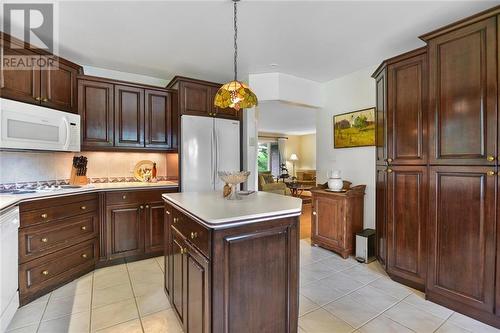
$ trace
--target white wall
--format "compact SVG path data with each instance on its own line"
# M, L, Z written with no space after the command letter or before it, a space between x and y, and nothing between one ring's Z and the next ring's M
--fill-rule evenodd
M258 186L257 154L258 148L257 130L256 108L243 110L243 131L241 139L242 140L243 160L242 170L247 171L251 171L247 181L244 185L245 190L257 190Z
M300 165L300 169L309 170L316 170L316 134L310 134L308 135L304 135L300 136L301 141L300 142L299 159Z
M83 65L84 70L84 74L93 76L104 77L106 78L131 82L156 86L164 88L168 83L171 79L166 79L148 76L132 73L118 71L102 68L85 65Z
M327 171L331 169L338 169L342 171L342 178L351 181L353 185L362 184L367 185L364 210L364 228L375 228L375 147L368 147L333 149L333 115L375 106L376 99L375 82L370 76L377 67L373 66L350 74L328 82L324 84L325 106L317 115L317 177L319 183L324 183L327 179Z

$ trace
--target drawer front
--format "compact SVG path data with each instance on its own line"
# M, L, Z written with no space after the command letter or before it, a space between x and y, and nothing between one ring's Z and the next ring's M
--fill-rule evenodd
M20 297L23 304L33 295L46 293L80 275L84 272L93 269L98 255L98 243L97 239L92 239L76 245L48 255L38 259L20 265L19 270L19 281Z
M44 255L81 242L87 239L97 237L98 231L98 215L95 213L90 213L50 223L19 229L20 254L20 262L22 263L39 257Z
M161 194L166 193L177 192L177 189L163 189L159 190L145 190L123 191L114 191L106 193L106 205L116 205L132 203L143 204L151 202L155 202L162 201Z
M57 220L97 211L98 207L98 200L88 200L81 202L75 202L64 204L64 203L54 206L23 212L20 213L20 220L21 228L33 225L46 223Z
M21 213L29 211L49 208L68 204L72 203L76 203L93 200L97 200L98 196L96 193L89 193L87 194L76 194L74 195L70 194L63 196L47 198L25 202L20 204L20 211Z
M200 224L194 221L185 215L180 212L173 210L172 226L208 258L210 258L210 230L206 228Z

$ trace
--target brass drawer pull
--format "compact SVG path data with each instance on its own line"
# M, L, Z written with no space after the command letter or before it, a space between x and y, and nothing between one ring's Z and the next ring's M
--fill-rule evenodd
M141 210L145 208L143 207L145 206L141 205L139 207Z
M41 237L41 242L46 243L48 242L48 238L44 238L46 237L42 238Z
M181 248L180 253L181 255L184 254L184 250L185 249Z
M392 173L393 171L393 170L389 168L385 171L387 171L387 173Z
M83 231L85 231L87 229L86 226L82 226L81 229Z
M186 248L181 248L181 254L187 254L188 253L188 249Z
M313 211L312 213L313 215L317 215L316 211Z
M490 171L492 170L488 171L487 170L487 175L490 176L492 176L496 174L495 171Z
M43 213L42 215L41 213L41 218L42 218L46 219L48 216L48 214L47 213Z
M170 211L167 210L165 211L167 215L170 215L171 214Z
M88 207L84 206L79 207L82 209L80 210L86 210L86 208Z
M50 273L49 272L48 270L44 270L43 272L42 270L42 275L46 276Z
M490 155L491 156L487 156L487 161L491 162L495 160L496 158L494 156Z
M83 258L87 258L87 253L86 255L85 253L80 256Z
M174 224L178 222L179 220L176 216L175 218L174 216L173 221Z
M41 97L35 97L36 102L37 101L41 101Z
M198 236L197 232L191 232L190 236L192 240L193 239L194 239L198 237Z
M151 206L147 205L144 207L148 208Z
M124 195L123 194L122 199L126 199L127 197L128 196Z
M48 100L49 99L45 97L41 100L44 102L47 102Z
M387 158L387 162L390 163L394 162L393 161L393 159L391 158Z

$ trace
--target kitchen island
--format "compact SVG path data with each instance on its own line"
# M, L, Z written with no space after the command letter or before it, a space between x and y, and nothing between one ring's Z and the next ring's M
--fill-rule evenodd
M164 193L166 218L165 237L165 291L185 332L194 333L223 332L296 333L298 328L299 266L299 220L302 204L300 199L270 193L258 192L233 201L223 199L221 193L215 192L198 193Z

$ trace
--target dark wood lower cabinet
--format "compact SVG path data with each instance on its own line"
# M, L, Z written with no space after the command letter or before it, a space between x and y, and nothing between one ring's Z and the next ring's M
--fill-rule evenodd
M150 203L145 205L146 222L145 227L145 250L147 253L163 251L164 245L164 226L165 222L164 213L164 204L162 201Z
M125 205L108 207L107 210L106 218L108 246L108 255L110 260L114 259L136 255L144 254L144 227L143 223L144 219L144 206L136 204L127 204Z
M165 253L166 258L165 287L167 294L185 333L236 332L251 332L274 333L283 332L296 333L298 325L298 280L299 251L298 217L284 218L222 229L206 229L209 247L207 253L200 251L200 243L196 244L199 235L185 230L194 230L191 224L202 223L167 203L165 207L166 211Z
M387 166L381 166L377 165L376 170L376 243L376 253L379 263L386 269L387 253Z
M387 176L387 269L388 274L394 279L421 290L425 289L426 259L425 229L427 217L427 166L391 166L386 170Z
M429 229L427 233L429 249L426 292L427 298L431 300L499 327L500 321L493 315L495 307L496 221L496 186L497 178L491 167L433 166L430 170L430 212Z

